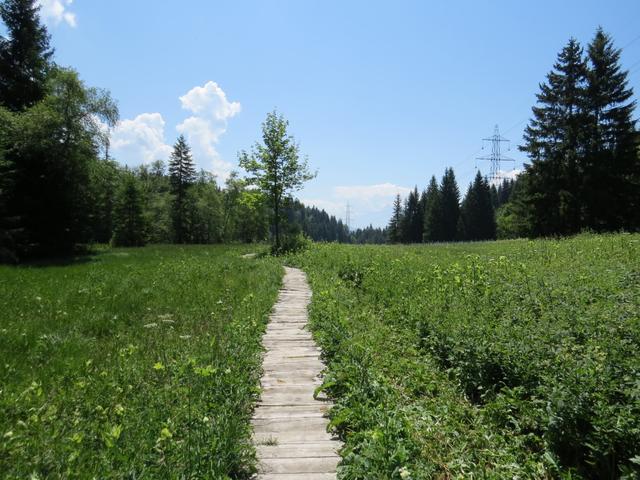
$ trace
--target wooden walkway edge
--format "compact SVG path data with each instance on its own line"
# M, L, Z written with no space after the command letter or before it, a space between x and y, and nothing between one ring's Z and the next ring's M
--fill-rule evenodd
M336 468L340 458L337 451L342 445L325 430L329 420L324 416L331 405L325 400L317 400L313 398L314 391L321 382L320 373L324 366L320 359L320 351L306 327L308 318L307 308L311 298L311 292L304 273L298 269L285 267L283 286L273 310L263 341L266 352L263 359L262 394L252 420L254 432L253 440L256 447L259 463L257 480L336 480Z

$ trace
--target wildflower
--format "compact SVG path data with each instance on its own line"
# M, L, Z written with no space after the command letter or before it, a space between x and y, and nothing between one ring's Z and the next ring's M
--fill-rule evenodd
M405 467L401 467L403 468L400 468L399 473L402 480L405 480L410 479L411 475L410 471Z
M160 362L156 362L153 367L155 370L160 371L165 369L165 366Z

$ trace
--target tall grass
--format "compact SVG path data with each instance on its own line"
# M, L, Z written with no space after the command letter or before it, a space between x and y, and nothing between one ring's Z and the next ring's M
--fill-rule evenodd
M0 470L3 478L249 478L255 468L254 453L249 441L251 406L257 395L262 333L281 280L281 266L271 258L253 260L241 259L242 247L166 247L112 250L67 266L0 267Z
M640 235L613 235L587 235L565 240L518 241L406 247L359 247L320 245L289 260L308 271L314 292L310 322L330 364L324 387L337 401L332 413L332 426L346 441L341 479L492 478L639 478L640 470Z

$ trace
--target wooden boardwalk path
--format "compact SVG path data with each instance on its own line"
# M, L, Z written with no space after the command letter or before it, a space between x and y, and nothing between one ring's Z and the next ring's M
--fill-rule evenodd
M327 401L315 400L313 394L320 381L319 375L324 366L319 357L320 351L306 327L308 316L306 310L312 296L305 275L301 270L286 267L283 285L262 342L266 350L263 362L262 393L252 421L259 463L258 480L335 480L339 458L337 451L342 445L326 432L327 420L324 416L330 405Z

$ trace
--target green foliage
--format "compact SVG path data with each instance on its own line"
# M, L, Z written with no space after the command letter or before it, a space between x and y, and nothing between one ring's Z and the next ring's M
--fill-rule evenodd
M130 247L143 246L146 242L146 229L145 220L143 214L143 209L141 193L136 178L132 175L127 175L120 186L115 199L114 218L114 232L112 242L115 246L126 247Z
M586 58L577 40L571 39L560 53L552 71L547 76L547 81L539 86L538 105L533 107L533 117L525 130L523 150L527 152L532 162L527 168L528 179L523 200L531 212L528 216L529 229L533 235L573 234L584 229L607 231L623 229L632 230L640 228L640 217L637 212L640 205L640 166L634 148L635 122L632 117L635 106L632 89L628 87L627 74L619 65L620 50L614 48L611 38L599 28L587 49Z
M188 191L195 180L195 168L190 149L183 135L179 135L173 150L169 164L169 173L171 188L171 193L173 194L172 205L172 223L175 243L187 243L191 234L188 219L193 213L195 206L194 198L188 195Z
M453 168L445 169L440 188L441 221L442 223L442 241L452 241L456 239L460 210L460 195Z
M402 234L401 227L403 220L402 214L403 216L402 204L401 199L399 194L397 194L394 200L392 217L391 218L388 227L389 234L388 238L390 243L398 243L402 242Z
M430 178L431 179L426 191L425 197L424 214L423 241L426 242L434 242L442 240L442 217L440 192L435 175Z
M404 211L400 223L400 232L404 243L421 243L423 239L424 211L422 201L421 203L417 187L415 187L409 194L406 201Z
M461 206L458 228L458 238L462 240L472 241L485 240L491 240L496 238L496 225L495 214L491 196L491 190L487 181L478 170L473 183L469 187Z
M13 167L13 185L7 196L11 215L19 218L19 224L22 231L18 249L20 256L49 255L59 255L71 252L77 244L91 240L89 193L90 164L95 160L104 140L101 121L112 125L117 117L117 108L106 92L86 87L72 70L57 69L49 75L48 88L49 93L45 99L22 113L17 114L6 154Z
M299 157L299 146L288 132L288 121L274 111L268 114L266 119L262 126L263 143L256 143L253 150L250 154L244 151L239 154L239 165L253 176L248 182L257 186L267 198L273 211L275 241L274 250L279 252L281 244L280 229L283 213L283 205L288 200L291 193L300 189L304 183L315 177L308 169L306 158L301 161Z
M518 241L414 247L356 247L315 245L307 252L290 257L291 262L307 270L314 292L310 310L312 328L329 364L323 388L337 403L330 413L332 427L345 441L340 478L523 478L634 478L640 473L637 460L640 443L640 358L636 349L640 338L640 273L640 236L623 234L603 236L587 235L560 241Z
M0 470L4 479L47 478L170 478L249 479L255 471L255 460L250 438L251 409L258 396L261 356L260 340L280 283L283 268L271 257L248 261L239 257L248 250L235 247L188 247L147 247L140 249L115 249L63 266L34 265L22 267L0 266L0 383Z
M21 111L33 106L45 97L47 77L50 67L50 61L53 51L49 45L49 36L46 29L41 23L38 13L39 7L35 0L5 0L0 3L0 15L8 33L8 38L0 36L0 106L4 106L13 111Z

